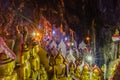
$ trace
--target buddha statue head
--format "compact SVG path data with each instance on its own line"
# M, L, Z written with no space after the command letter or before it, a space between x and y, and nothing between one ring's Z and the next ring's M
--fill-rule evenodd
M34 41L33 44L33 53L38 53L40 49L39 50L40 47L38 42L36 41Z

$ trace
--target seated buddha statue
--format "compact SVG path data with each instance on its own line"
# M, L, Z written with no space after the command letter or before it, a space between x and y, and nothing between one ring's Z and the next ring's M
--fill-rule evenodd
M9 76L13 73L15 66L15 61L10 58L4 53L0 53L0 77Z
M119 31L120 30L116 29L115 30L114 36L119 36Z
M14 80L15 79L16 76L17 78L17 74L14 72L15 64L16 55L14 53L6 44L2 37L0 37L0 80ZM12 78L13 76L14 78L14 79Z
M34 58L33 58L30 60L31 66L32 75L30 76L34 79L37 79L40 69L40 61L38 57Z
M26 43L25 45L24 43L22 53L22 64L23 64L27 61L29 61L30 57L30 51Z
M31 68L32 73L31 77L35 79L38 77L38 74L40 70L40 59L38 54L39 50L39 45L36 43L35 43L32 49L30 60Z
M40 58L38 54L39 54L39 44L35 43L34 42L34 46L33 46L30 60L32 68L32 70L33 68L35 72L36 71L40 69Z
M66 65L64 63L64 58L61 53L60 51L59 51L55 58L55 63L53 68L54 70L54 75L53 80L57 80L55 79L60 80L64 80L66 77Z
M80 69L80 65L77 65L75 70L75 74L74 74L77 79L80 79L81 75L80 72L81 74Z
M25 79L29 79L29 78L31 74L31 68L29 60L30 58L30 51L27 45L25 44L23 45L22 56L22 60L21 65L20 74L19 75L21 76L22 73L22 77L21 78L24 80Z
M95 66L92 71L92 80L101 80L102 78L101 72L102 73L100 69L98 68L100 67Z
M110 66L109 75L109 80L113 80L113 78L115 75L117 67L117 63L113 63L115 64L111 64L114 66Z
M44 66L42 65L41 64L40 71L40 80L48 80L47 72L46 71Z
M90 80L90 68L88 64L84 64L83 69L81 75L81 79L84 80Z

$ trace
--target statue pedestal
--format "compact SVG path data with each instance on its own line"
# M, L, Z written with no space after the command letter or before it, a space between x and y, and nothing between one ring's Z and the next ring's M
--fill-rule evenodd
M15 72L14 71L11 75L0 77L0 80L18 80L17 77L17 73Z

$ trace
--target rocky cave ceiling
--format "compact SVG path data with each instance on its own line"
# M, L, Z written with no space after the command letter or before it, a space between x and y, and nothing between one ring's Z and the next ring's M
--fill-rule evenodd
M96 26L95 30L99 32L100 28L101 30L105 30L101 28L109 28L111 31L114 27L114 25L119 25L120 21L120 0L0 0L0 26L3 26L0 28L8 27L12 27L16 25L17 24L23 24L20 22L32 22L39 23L40 17L42 15L44 15L47 20L53 25L56 27L59 27L61 22L64 26L67 26L71 28L77 33L80 35L78 36L85 36L87 32L87 30L91 29L91 25L93 18L95 21ZM109 34L108 32L107 34Z

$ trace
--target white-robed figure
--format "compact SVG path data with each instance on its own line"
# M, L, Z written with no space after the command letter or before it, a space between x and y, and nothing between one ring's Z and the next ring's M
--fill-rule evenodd
M64 39L62 39L58 46L58 50L61 50L63 56L65 59L66 53L66 46L63 40Z

